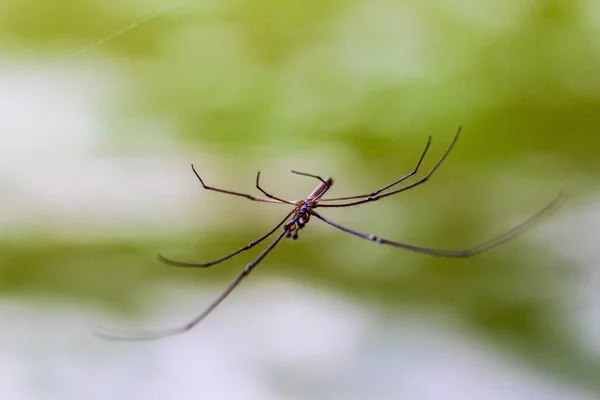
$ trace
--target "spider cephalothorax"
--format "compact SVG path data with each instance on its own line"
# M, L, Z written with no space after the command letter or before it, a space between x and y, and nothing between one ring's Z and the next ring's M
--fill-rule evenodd
M427 181L446 158L459 136L460 127L454 139L442 156L426 175L411 183L392 190L388 190L412 177L416 174L429 148L431 141L431 136L420 158L413 170L401 178L371 193L345 197L323 199L322 196L333 186L333 179L296 171L291 171L296 174L311 177L320 181L319 185L305 199L297 201L284 200L265 191L259 184L260 172L256 175L256 186L267 198L206 186L192 165L193 170L204 189L247 198L253 201L286 204L295 207L277 225L264 235L241 248L219 259L206 263L192 263L176 261L158 255L160 262L179 267L196 267L205 268L222 262L257 245L281 228L283 229L271 244L241 271L223 292L198 316L182 326L168 330L148 332L125 332L106 330L96 331L99 335L113 339L130 340L143 340L156 339L185 332L199 323L227 297L233 290L273 249L284 237L297 239L299 230L304 228L312 216L344 232L379 244L392 246L415 252L438 256L462 258L469 257L505 242L539 221L542 216L555 209L565 200L566 195L562 193L543 209L525 221L500 235L474 247L462 250L449 250L424 247L393 241L345 227L321 215L314 210L320 207L346 207L375 201L413 188Z
M292 218L284 226L284 230L288 230L285 236L287 238L297 239L299 230L303 229L310 219L312 213L312 209L317 205L317 200L310 200L300 200L295 203L295 207Z

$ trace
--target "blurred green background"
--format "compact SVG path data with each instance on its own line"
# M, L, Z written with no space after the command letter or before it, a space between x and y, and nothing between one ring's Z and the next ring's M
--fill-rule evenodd
M283 198L304 198L316 182L287 172L296 169L336 178L330 197L370 192L412 170L430 134L434 142L423 167L429 168L445 150L460 124L465 130L450 157L430 182L412 191L368 205L321 212L345 226L414 244L443 248L463 248L487 239L533 214L565 189L571 196L559 215L506 245L465 261L416 255L367 243L313 220L297 242L284 241L242 285L250 285L266 276L277 276L360 302L384 318L398 318L405 314L446 321L558 381L567 381L600 392L600 363L569 325L571 291L582 269L564 255L562 247L538 241L541 232L566 248L578 238L561 236L560 220L595 199L600 157L600 7L597 1L328 1L195 1L154 16L163 6L157 1L0 1L0 51L2 64L11 71L38 68L51 76L85 76L85 82L101 89L103 100L96 111L104 119L99 148L113 156L148 154L158 160L165 159L189 185L184 197L190 202L169 221L161 221L161 203L148 194L154 221L132 220L124 233L119 221L100 230L92 223L53 219L4 225L0 239L0 284L4 298L55 297L128 315L143 312L165 300L143 287L160 283L224 286L257 252L244 254L221 266L206 271L169 268L154 261L158 252L173 258L202 261L219 257L269 230L285 214L285 207L203 192L188 166L193 162L209 185L253 193L255 170L262 170L265 187ZM147 176L142 168L135 173L160 190L166 176ZM124 196L136 187L114 187Z

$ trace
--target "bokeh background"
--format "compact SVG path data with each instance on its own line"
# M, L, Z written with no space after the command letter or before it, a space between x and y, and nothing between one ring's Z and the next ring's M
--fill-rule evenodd
M600 306L598 177L600 164L600 4L595 0L463 1L200 1L169 5L163 1L62 1L0 0L0 399L595 399L600 395ZM427 184L398 196L353 208L324 210L323 214L347 226L405 242L440 248L463 248L487 239L533 214L564 189L571 197L559 213L512 242L468 260L450 260L409 253L360 240L313 220L298 240L283 242L206 322L184 335L156 342L119 343L102 340L90 334L95 323L134 330L176 326L196 315L259 250L248 252L210 270L184 270L161 265L155 258L159 252L175 259L205 261L226 254L269 230L286 213L286 206L263 204L203 191L188 166L193 162L209 185L252 193L256 170L261 170L265 188L285 198L302 198L316 186L313 180L288 173L296 169L336 178L331 197L369 192L410 171L431 134L434 140L423 170L431 166L447 147L460 124L464 133L446 163Z

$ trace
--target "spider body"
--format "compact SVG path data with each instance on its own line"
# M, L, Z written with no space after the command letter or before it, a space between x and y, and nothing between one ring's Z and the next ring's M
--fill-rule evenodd
M308 222L310 218L313 206L314 206L314 201L308 202L304 200L301 200L296 203L296 208L294 209L292 218L284 225L285 237L288 238L297 239L299 230L303 229Z
M315 201L308 202L304 200L300 200L296 202L296 204L292 218L285 224L283 228L286 233L285 236L287 238L291 238L295 240L298 238L298 233L308 222L310 218L311 212L313 207L312 203Z
M325 179L309 174L292 171L297 174L310 176L322 181L309 195L306 199L296 201L294 204L294 209L292 218L285 224L283 229L286 231L285 237L294 239L295 241L298 237L298 233L309 221L314 208L318 207L318 201L317 199L324 195L333 185L333 179L329 177Z
M192 165L192 169L204 189L245 198L253 201L284 204L293 206L292 210L274 227L264 235L233 252L216 260L205 263L192 263L173 260L158 255L159 261L172 266L191 268L206 268L220 263L238 254L254 247L280 229L280 232L268 247L244 268L218 297L198 316L182 326L167 330L144 332L126 332L103 329L95 332L108 339L131 340L148 340L161 338L185 332L194 327L215 309L237 286L276 246L284 237L297 239L299 230L303 229L312 217L316 218L333 227L347 233L378 244L396 247L414 252L444 257L463 258L469 257L499 245L514 237L541 220L541 218L562 204L567 196L561 192L557 198L527 220L497 236L485 242L471 248L459 250L450 250L425 247L390 240L371 234L363 233L341 225L317 213L314 209L329 207L347 207L372 202L416 187L426 182L443 162L459 137L460 127L452 142L440 158L424 176L413 182L397 188L392 188L410 178L417 173L431 143L431 136L420 158L413 170L404 176L379 189L366 194L326 199L322 198L333 185L333 179L297 171L290 172L320 180L320 184L304 199L296 201L284 200L269 193L260 186L260 171L256 177L256 188L267 197L258 197L243 193L207 186Z

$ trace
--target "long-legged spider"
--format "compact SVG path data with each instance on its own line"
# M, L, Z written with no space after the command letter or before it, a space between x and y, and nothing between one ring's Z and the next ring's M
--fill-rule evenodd
M161 338L186 332L198 324L220 304L237 286L275 247L284 237L297 239L299 231L304 228L313 216L329 225L350 234L379 244L392 246L419 253L445 257L466 258L494 247L514 237L541 220L543 216L560 206L567 197L563 191L549 204L525 221L498 236L471 248L460 250L450 250L422 247L394 241L354 230L341 225L317 213L314 209L324 207L346 207L371 202L406 191L424 183L430 178L446 158L458 139L461 131L460 126L454 139L438 161L423 177L410 184L388 191L386 191L403 182L417 173L431 144L431 135L414 169L399 179L371 193L344 197L323 199L322 196L333 186L333 179L298 171L291 171L292 173L317 179L321 182L305 199L294 201L284 200L269 193L260 186L260 171L256 177L256 188L267 197L258 197L243 193L211 187L205 184L192 164L192 170L204 189L246 198L258 202L290 204L294 207L277 225L264 235L233 252L216 260L204 263L192 263L177 261L159 255L157 259L166 264L179 267L191 267L206 268L220 263L240 253L250 249L265 240L283 226L283 228L270 245L242 270L220 295L199 315L184 325L171 329L156 331L117 331L102 328L95 333L107 338L125 340L148 340Z

